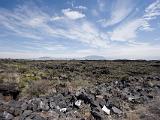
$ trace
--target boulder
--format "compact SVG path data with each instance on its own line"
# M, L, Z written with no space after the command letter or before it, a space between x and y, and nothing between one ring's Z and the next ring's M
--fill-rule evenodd
M28 105L25 101L21 106L21 110L27 110Z
M85 103L91 103L95 100L95 96L93 94L89 94L85 92L85 90L82 91L84 92L78 91L80 92L76 92L76 95L77 99L85 101L83 102Z
M46 119L45 118L38 115L37 115L32 119L35 120L48 120Z
M23 117L27 117L32 114L32 111L30 110L25 110L22 115Z
M93 117L97 120L104 120L104 118L103 114L100 113L100 112L92 110L91 113Z
M14 112L14 116L17 116L21 114L22 112L21 108L15 108Z
M3 113L3 118L6 120L11 120L15 117L13 115L5 111Z
M65 99L61 101L60 101L57 103L60 108L63 108L67 106Z
M56 103L51 101L49 104L49 105L51 109L55 109L56 107Z
M17 99L17 98L19 94L20 90L17 84L15 83L9 83L5 82L7 83L1 83L0 86L0 93L1 93L5 96L11 96L11 98L16 99Z
M37 114L33 114L33 115L28 117L27 119L36 120L48 120L43 117Z
M43 99L45 100L41 100L39 104L39 108L43 111L48 111L49 110L49 106L47 100Z

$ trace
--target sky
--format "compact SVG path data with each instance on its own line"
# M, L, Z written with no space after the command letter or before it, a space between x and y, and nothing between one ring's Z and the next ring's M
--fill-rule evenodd
M70 58L81 57L91 55L97 55L106 57L108 59L160 59L160 0L0 0L0 58L34 58L41 57Z

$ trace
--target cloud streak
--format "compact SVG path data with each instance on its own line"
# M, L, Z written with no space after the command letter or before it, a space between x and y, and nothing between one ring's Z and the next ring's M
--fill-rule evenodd
M51 38L62 38L68 40L68 41L73 40L83 43L91 47L106 47L107 45L107 40L108 38L103 36L107 36L107 35L96 28L93 24L88 21L84 19L78 22L78 23L73 20L81 19L85 17L85 15L77 11L74 11L70 9L63 9L62 12L65 15L61 17L53 17L50 15L44 12L36 6L35 5L31 7L24 5L25 6L20 6L12 11L11 11L4 9L0 9L0 19L1 23L0 23L4 28L9 30L11 33L21 37L25 37L33 39L41 40Z
M63 9L62 12L66 17L72 20L77 20L78 19L86 17L85 16L85 14L80 13L82 12L72 10L69 8L67 9Z
M151 27L150 22L154 19L156 19L160 14L160 0L158 0L154 2L145 9L145 12L143 16L141 17L136 18L129 21L120 25L113 30L113 31L109 33L110 35L111 40L120 41L129 41L134 40L137 36L137 32L140 31L151 31L154 29L152 28Z
M122 0L124 1L120 0L117 0L111 9L110 15L110 19L109 20L105 19L101 22L103 26L104 27L111 26L120 22L126 18L131 12L134 8L134 4L133 4L132 0Z

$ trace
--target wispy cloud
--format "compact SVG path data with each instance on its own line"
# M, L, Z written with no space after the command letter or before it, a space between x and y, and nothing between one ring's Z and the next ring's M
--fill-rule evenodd
M156 0L156 1L147 7L145 11L147 13L144 15L144 19L148 20L155 19L157 15L158 17L160 14L160 0Z
M128 41L133 40L137 37L137 33L139 30L144 31L152 31L153 29L152 27L151 29L150 21L157 18L160 14L160 0L158 0L154 2L145 9L145 12L143 16L138 18L133 19L127 22L120 25L111 32L109 33L110 35L111 40L122 41Z
M156 19L159 15L160 17L160 0L157 0L154 2L145 9L145 13L143 17L144 23L142 25L142 30L146 30L151 31L154 29L152 28L151 27L151 26L149 22L152 20Z
M0 19L1 23L0 23L4 28L9 30L12 31L11 33L21 37L26 37L34 39L40 39L57 38L62 38L70 41L71 40L75 40L85 44L91 47L106 47L107 45L108 37L106 37L105 33L101 32L99 29L98 30L94 24L86 20L85 19L79 22L74 22L74 20L80 19L84 17L85 17L85 15L78 11L74 11L70 9L64 9L63 8L62 13L65 15L61 17L53 17L40 9L36 6L35 5L31 7L32 6L23 5L25 6L20 6L12 11L11 11L4 9L0 9ZM61 19L63 21L58 21ZM62 19L62 17L64 18L66 19Z
M28 6L24 6L22 9L20 6L16 8L15 9L14 11L10 11L6 9L0 9L0 19L1 23L0 21L1 28L4 27L4 28L10 30L8 31L13 31L10 33L21 37L25 37L33 39L41 39L42 37L38 35L40 33L35 30L31 28L34 27L35 27L43 22L42 17L43 15L43 18L47 18L47 16L43 14L41 13L43 12L36 13L35 10L33 11L29 8L26 7ZM36 7L35 9L37 9Z
M85 10L89 9L87 7L83 6L79 5L81 6L77 6L74 8L78 9Z
M120 22L126 18L130 13L131 15L131 11L134 9L134 5L133 0L118 0L113 4L113 8L112 6L110 13L110 17L109 21L108 19L103 19L101 22L103 26L104 27L111 26Z
M131 21L126 24L123 25L118 27L117 28L113 30L114 31L110 33L110 36L111 40L122 41L126 41L134 39L136 36L136 32L139 27L140 27L143 22L141 19L138 19Z
M63 9L62 11L64 15L68 18L72 20L81 19L79 18L84 18L85 16L85 14L81 13L82 12L72 10L69 8L67 9Z

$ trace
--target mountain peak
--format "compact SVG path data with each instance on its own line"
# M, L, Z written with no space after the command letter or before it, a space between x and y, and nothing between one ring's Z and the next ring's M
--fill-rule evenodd
M106 58L102 56L94 55L89 55L91 56L86 56L82 58L85 60L106 60Z

